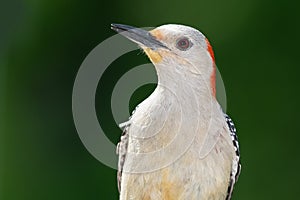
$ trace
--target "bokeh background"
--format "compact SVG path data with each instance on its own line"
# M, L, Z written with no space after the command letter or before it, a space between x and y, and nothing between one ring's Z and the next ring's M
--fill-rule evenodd
M233 199L251 200L300 199L299 183L300 176L299 135L299 54L299 7L295 1L248 0L178 1L163 1L159 0L145 1L132 0L122 1L111 0L106 2L98 0L78 1L38 0L1 0L0 5L0 195L0 200L74 199L118 199L115 170L105 166L91 156L82 144L75 129L72 116L72 88L77 71L87 54L102 41L115 34L110 28L111 22L128 24L140 27L149 27L169 23L180 23L194 26L206 34L214 48L218 67L222 75L227 91L227 110L237 126L241 147L243 168ZM130 52L113 63L99 83L96 97L99 122L113 143L118 143L120 132L112 118L110 108L110 97L114 83L125 72L136 65L148 62L147 57L137 52ZM151 91L152 86L147 86L135 93L130 109Z

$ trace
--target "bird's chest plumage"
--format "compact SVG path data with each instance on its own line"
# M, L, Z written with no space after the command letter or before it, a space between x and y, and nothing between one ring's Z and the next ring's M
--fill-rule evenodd
M121 200L129 199L160 200L183 200L188 199L203 200L207 199L218 200L224 200L227 194L227 189L230 175L231 165L231 157L230 153L223 150L224 148L228 148L226 142L220 140L215 147L213 151L203 159L199 159L199 154L196 143L192 145L190 149L172 164L152 172L138 173L123 173L122 183ZM155 162L155 157L153 160L149 160L149 162Z
M230 175L232 161L234 152L229 141L229 135L218 121L221 113L207 114L198 113L201 107L196 111L192 112L196 105L186 105L184 111L176 102L176 100L164 99L164 104L151 100L151 106L142 104L133 116L131 120L131 124L128 130L129 135L128 152L124 165L121 186L121 191L120 200L126 200L130 199L159 200L209 199L216 200L225 199Z

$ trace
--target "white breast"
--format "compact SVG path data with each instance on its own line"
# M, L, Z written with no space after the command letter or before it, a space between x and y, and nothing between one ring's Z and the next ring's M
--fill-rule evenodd
M170 88L163 86L159 86L151 96L141 104L135 112L130 121L131 124L128 130L129 137L128 150L123 170L120 199L122 200L133 199L147 199L155 200L164 199L168 200L175 199L225 199L229 181L234 150L222 111L215 100L196 93L192 95L187 87L186 92L188 94L175 95Z

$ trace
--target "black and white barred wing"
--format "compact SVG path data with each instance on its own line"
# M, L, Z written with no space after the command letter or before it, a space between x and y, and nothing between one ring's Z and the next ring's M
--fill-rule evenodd
M235 151L235 157L233 160L232 166L232 170L230 176L230 180L228 189L228 193L226 199L226 200L230 200L231 198L234 186L234 185L237 181L240 173L241 168L240 157L240 153L238 139L236 132L236 129L233 122L229 116L225 114L225 119L227 124L230 131L230 134Z

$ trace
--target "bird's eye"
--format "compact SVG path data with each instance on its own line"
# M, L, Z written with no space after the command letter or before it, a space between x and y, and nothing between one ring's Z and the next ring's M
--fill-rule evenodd
M192 45L192 44L188 38L184 37L179 39L178 38L176 45L176 46L179 50L184 51L188 50Z

